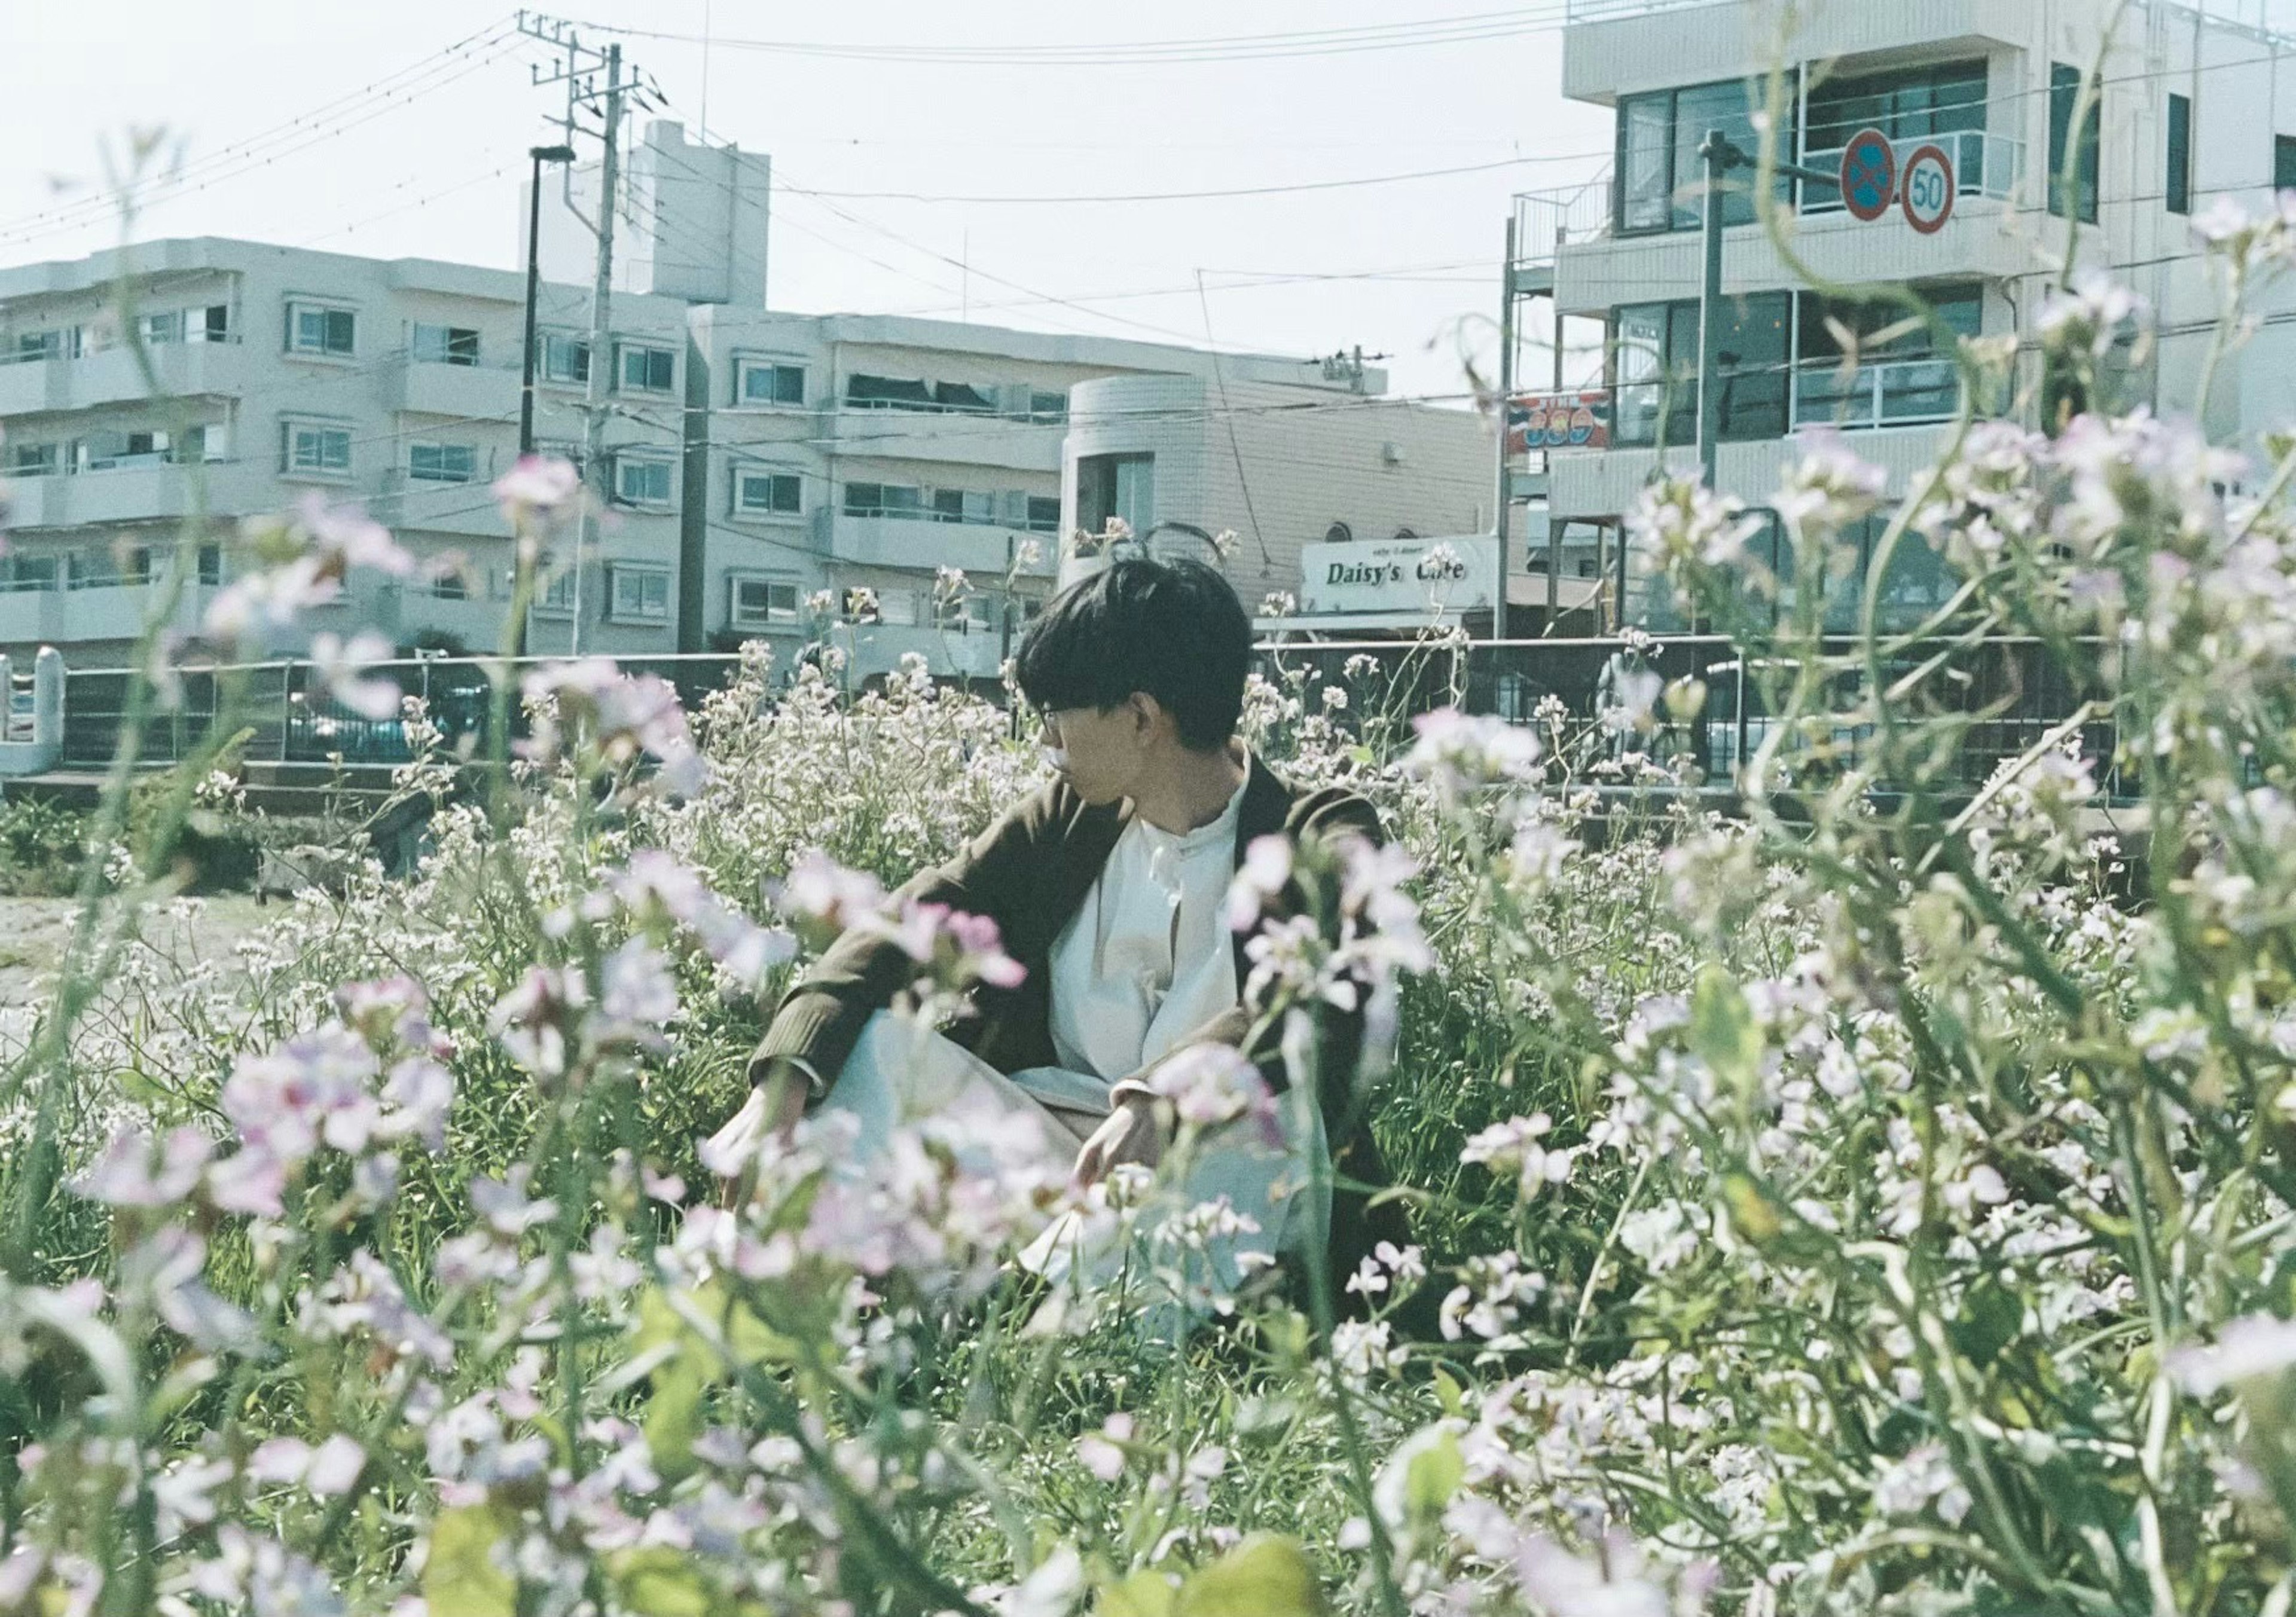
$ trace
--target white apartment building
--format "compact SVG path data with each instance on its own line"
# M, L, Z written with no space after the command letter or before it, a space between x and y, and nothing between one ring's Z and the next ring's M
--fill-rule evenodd
M313 633L371 626L404 647L480 651L498 647L512 599L511 535L487 487L517 456L525 279L517 274L421 260L381 261L229 241L197 238L0 271L0 472L13 487L8 554L0 558L0 651L24 660L51 643L78 666L115 666L134 646L190 520L193 560L173 624L196 652L206 601L242 565L241 519L291 510L308 498L363 509L388 526L422 566L408 581L354 575L343 598L259 648L267 654L301 651ZM637 653L674 649L686 305L677 299L629 296L615 299L607 446L613 502L579 580L585 649ZM543 287L536 435L545 448L578 453L589 363L586 288ZM561 556L527 633L532 650L562 650L572 643L577 575Z
M2079 264L2104 270L2152 301L2163 335L2142 383L2161 412L2200 414L2218 437L2250 442L2296 417L2296 330L2271 319L2204 401L2194 396L2217 298L2190 224L2221 197L2258 208L2296 183L2296 30L2260 0L2186 5L2169 0L1841 0L1808 8L1787 41L1780 155L1832 172L1853 135L1870 127L1888 135L1900 170L1924 144L1945 151L1958 180L1953 210L1934 231L1915 231L1898 207L1870 224L1850 216L1838 186L1781 182L1796 250L1820 282L1912 284L1959 334L2019 337L2030 379L2038 313L2070 241ZM1550 290L1562 315L1605 323L1605 373L1567 380L1610 389L1610 445L1548 453L1548 511L1575 556L1597 535L1613 561L1619 519L1661 461L1694 473L1702 202L1699 140L1714 127L1750 151L1778 46L1778 11L1767 0L1575 0L1562 44L1565 94L1616 110L1616 159L1594 184L1518 198L1519 283ZM1755 502L1775 489L1801 428L1833 424L1898 487L1932 459L1958 398L1955 372L1918 331L1872 347L1845 372L1840 329L1869 334L1900 316L1814 290L1783 261L1741 192L1727 200L1718 482ZM1933 560L1915 546L1890 594L1900 610L1915 613L1940 598ZM1626 619L1662 625L1663 607L1629 586ZM2101 102L2075 127L2080 84L2092 72L2102 80Z

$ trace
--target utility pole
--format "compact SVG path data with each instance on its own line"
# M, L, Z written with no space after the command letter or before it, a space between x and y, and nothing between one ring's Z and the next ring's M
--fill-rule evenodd
M1498 375L1498 423L1495 515L1496 572L1491 639L1503 640L1506 634L1508 563L1507 553L1513 488L1511 419L1514 385L1517 236L1517 220L1512 210L1506 221L1503 262Z
M577 523L571 599L573 619L569 653L580 655L584 631L586 556L597 511L603 508L611 494L603 451L607 396L613 363L611 321L613 238L620 177L619 133L626 96L636 87L635 75L626 78L619 44L600 50L582 45L573 28L562 20L521 11L518 22L520 31L564 50L565 66L547 78L536 69L533 76L536 85L567 84L567 113L562 122L570 135L575 131L577 112L590 112L602 118L603 159L594 230L596 241L586 396L582 474L588 496Z

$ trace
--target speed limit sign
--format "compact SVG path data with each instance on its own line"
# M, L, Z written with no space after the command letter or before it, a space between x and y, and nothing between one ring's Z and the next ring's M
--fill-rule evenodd
M1905 216L1915 231L1926 234L1937 233L1951 216L1956 200L1956 176L1951 160L1943 149L1932 143L1918 147L1905 161L1899 182L1901 205Z

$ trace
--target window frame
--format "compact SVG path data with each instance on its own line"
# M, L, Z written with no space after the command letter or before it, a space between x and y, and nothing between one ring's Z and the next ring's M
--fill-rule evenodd
M615 504L639 510L664 510L673 506L676 498L675 461L669 456L643 452L634 453L617 452L611 454L611 498ZM632 497L625 492L624 476L626 470L638 469L660 472L663 492L660 498Z
M357 311L355 306L322 298L293 297L287 299L286 353L292 357L338 362L354 360L357 353ZM320 321L320 338L316 344L308 344L302 339L305 316L315 316ZM334 336L339 320L343 323L344 341L338 347Z
M479 480L477 445L431 440L415 440L409 442L406 474L410 481L440 484L468 484ZM442 468L427 472L417 469L416 461L426 451L439 456L458 454L467 458L468 470L458 476Z
M537 380L548 385L586 388L592 357L587 335L559 330L539 332L541 352L538 358ZM569 363L561 369L553 361L560 355L569 355ZM573 356L578 356L578 365L573 363Z
M289 416L281 418L282 437L279 475L283 478L337 481L348 480L356 476L355 445L348 423L327 420ZM337 466L323 458L317 464L303 464L296 459L298 432L307 432L329 437L340 436L343 445L342 463Z
M1685 134L1680 120L1683 97L1734 88L1745 109L1732 114L1745 127L1733 130L1733 137L1751 154L1752 88L1762 81L1751 78L1724 78L1619 97L1615 111L1611 229L1616 236L1659 235L1697 230L1702 225L1702 200L1693 194L1685 201L1683 194L1693 185L1702 184L1702 176L1682 175L1681 159L1685 148L1694 156L1703 128ZM1635 194L1629 180L1630 135L1635 110L1662 104L1665 137L1660 146L1662 170L1658 218L1628 222ZM1726 179L1725 228L1753 224L1758 218L1750 186ZM1800 160L1795 132L1790 127L1782 131L1780 158L1788 163ZM1792 182L1782 175L1775 181L1776 199L1781 205L1792 205ZM1797 105L1801 93L1799 81L1789 76L1789 105Z
M803 598L800 583L793 579L771 577L767 576L734 574L728 576L727 627L738 629L767 628L779 625L796 625L802 620ZM767 604L762 616L745 615L742 608L742 593L746 588L758 588L767 592ZM773 595L786 590L790 603L785 609L773 605Z
M610 560L607 566L606 620L618 623L665 624L673 620L675 609L673 571L668 568L652 564ZM636 609L626 608L623 598L626 581L641 585ZM656 584L660 585L660 607L658 611L648 609L647 598L652 592L645 587Z
M787 518L801 518L804 513L802 479L801 474L758 470L737 466L733 470L731 510L735 516L757 521ZM764 481L767 486L767 501L762 504L753 504L747 500L747 487L753 481ZM785 484L791 499L786 506L780 502L779 497Z
M617 393L636 392L657 396L669 395L676 391L676 357L674 349L654 343L634 339L615 341L615 381ZM629 380L630 361L644 360L646 380L634 383ZM655 362L660 361L664 378L658 386L652 380Z
M805 407L808 367L802 362L768 356L736 355L733 406L757 409L786 409ZM751 396L750 380L762 372L771 375L770 397ZM794 396L783 396L784 384L794 376Z
M415 322L411 324L410 354L415 363L444 364L474 369L481 363L482 337L479 329L436 323ZM436 337L435 352L425 352L426 338ZM467 343L458 343L458 339L467 339Z
M2193 209L2194 148L2193 98L2172 91L2167 95L2164 202L2167 213L2188 216Z

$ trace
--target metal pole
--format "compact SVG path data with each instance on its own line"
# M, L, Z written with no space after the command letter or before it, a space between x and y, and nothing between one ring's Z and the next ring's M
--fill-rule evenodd
M1517 236L1517 220L1511 212L1505 223L1500 324L1499 400L1495 517L1496 576L1490 638L1500 641L1507 636L1507 547L1511 506L1511 413L1514 382Z
M581 653L584 617L585 551L596 510L603 508L610 494L604 464L604 428L608 375L613 363L610 330L613 236L619 180L619 131L623 102L620 46L609 46L601 184L598 209L584 441L584 477L590 494L578 519L573 562L571 655Z
M1559 607L1559 584L1562 524L1556 519L1554 504L1554 457L1550 452L1544 459L1548 476L1547 512L1546 606L1543 633L1553 636ZM1551 287L1549 298L1552 322L1552 382L1554 396L1561 397L1564 382L1563 329L1558 287ZM1568 230L1558 225L1556 234L1558 259Z
M1698 149L1702 160L1705 189L1702 213L1703 278L1700 308L1701 348L1697 420L1697 445L1702 482L1710 489L1716 486L1720 401L1718 381L1722 274L1725 231L1723 176L1729 166L1732 146L1721 131L1710 128Z
M544 147L530 148L531 168L519 445L521 457L534 454L535 380L537 331L539 190Z

